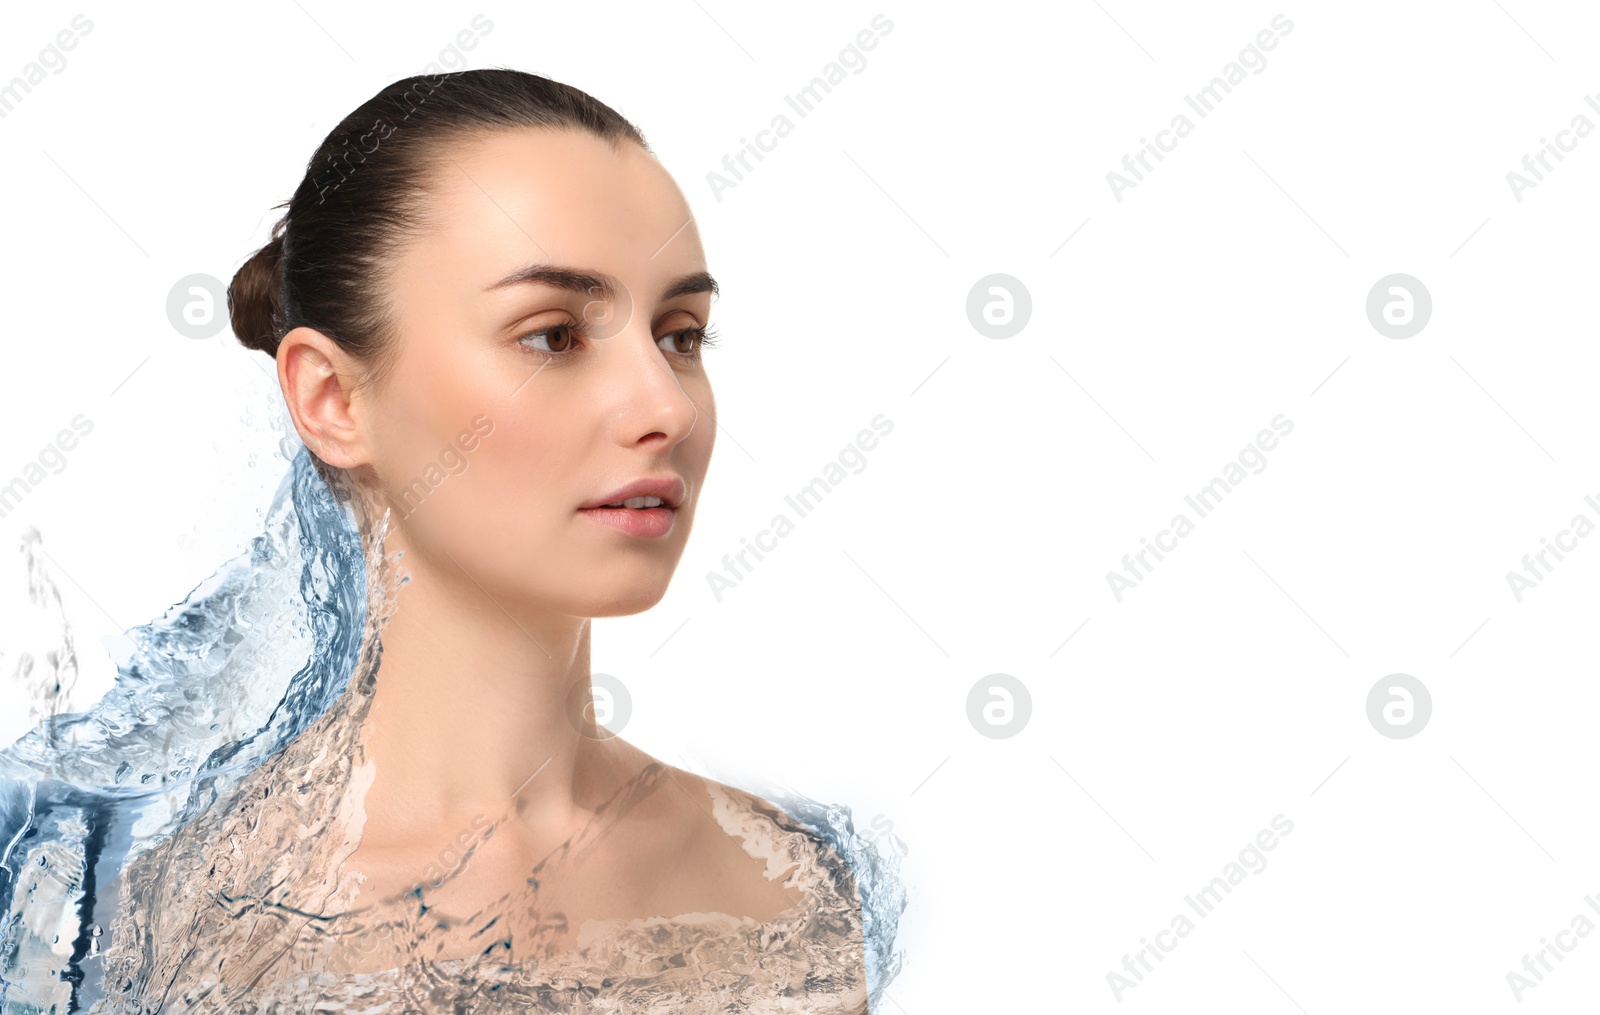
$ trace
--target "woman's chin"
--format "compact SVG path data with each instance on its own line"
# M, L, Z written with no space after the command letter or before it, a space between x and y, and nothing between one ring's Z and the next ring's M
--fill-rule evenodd
M595 618L633 615L644 612L658 604L664 598L668 584L664 581L658 584L652 583L636 584L624 589L617 589L608 594L600 594L587 598L584 603L576 605L573 615Z

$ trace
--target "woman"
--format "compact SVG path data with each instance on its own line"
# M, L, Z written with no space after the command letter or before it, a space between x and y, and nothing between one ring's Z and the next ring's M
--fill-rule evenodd
M660 762L595 724L590 676L590 618L638 613L660 601L684 550L716 437L715 403L702 356L715 287L686 200L630 123L584 92L531 74L495 68L397 80L353 112L320 145L269 243L240 268L228 293L233 328L243 344L273 356L290 421L312 456L296 461L295 498L302 525L331 490L360 530L369 620L347 689L256 767L193 794L186 820L128 864L117 887L127 908L104 939L104 993L93 1010L587 1011L865 1011L890 934L834 841L766 800ZM334 593L360 585L360 567L333 580Z

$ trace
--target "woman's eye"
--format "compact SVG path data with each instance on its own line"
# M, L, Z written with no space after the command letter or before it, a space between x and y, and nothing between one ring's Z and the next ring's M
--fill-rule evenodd
M586 329L570 321L526 332L517 341L532 353L546 356L566 354L571 350L575 341L586 337ZM658 346L664 351L690 360L697 359L702 348L713 344L714 340L709 330L703 327L692 326L667 333L656 340Z
M567 351L576 335L574 325L565 323L529 332L519 340L524 343L537 343L541 341L547 343L544 348L535 347L537 351L553 352L558 353Z
M673 348L666 350L685 356L693 355L705 334L705 329L696 327L676 330L665 335L657 342L668 341L673 344Z

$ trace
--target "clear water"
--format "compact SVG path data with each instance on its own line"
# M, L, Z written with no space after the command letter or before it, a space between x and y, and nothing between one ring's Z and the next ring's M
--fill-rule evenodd
M430 956L427 909L377 928L348 911L355 886L331 874L355 844L345 831L362 789L354 741L377 678L382 624L392 609L397 578L381 549L384 521L355 489L334 488L300 447L253 543L161 617L126 632L117 651L115 686L85 713L60 712L77 676L77 656L37 533L22 544L29 610L0 636L0 676L22 690L33 729L0 753L0 1013L184 1010L171 986L201 970L226 971L226 982L240 984L272 968L361 953L380 932L403 939L408 957ZM868 991L873 1007L903 961L893 939L907 896L896 874L896 850L882 851L856 833L848 808L821 804L794 792L764 793L846 861L859 888ZM401 1011L399 1007L361 1006L359 991L318 1011ZM214 1010L246 1010L247 988ZM139 946L113 944L114 927L138 930L124 939ZM491 1010L440 1005L439 1011Z

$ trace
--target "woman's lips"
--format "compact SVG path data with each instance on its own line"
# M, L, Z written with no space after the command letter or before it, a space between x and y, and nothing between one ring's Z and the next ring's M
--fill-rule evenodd
M660 537L670 532L675 522L676 510L663 504L657 507L636 509L600 507L579 509L579 513L627 535L648 538Z
M660 499L668 506L681 506L685 498L686 488L684 481L679 475L669 473L658 477L642 477L634 480L604 496L585 502L579 509L596 508L618 503L634 497L653 496Z

